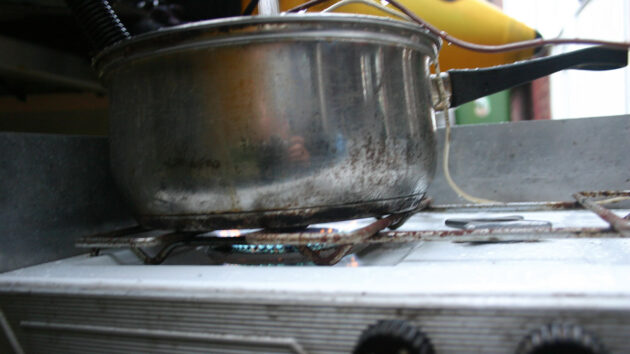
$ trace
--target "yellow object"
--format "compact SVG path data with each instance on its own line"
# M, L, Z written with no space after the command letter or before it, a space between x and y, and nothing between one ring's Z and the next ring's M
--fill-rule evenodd
M532 39L536 38L536 31L522 23L508 16L495 6L482 0L399 0L401 4L429 23L457 38L477 44L503 44ZM441 69L485 67L513 62L526 59L532 56L533 50L526 50L492 54L479 53L445 43L439 55ZM376 8L358 3L352 3L336 8L333 12L353 13L388 17L392 16ZM305 2L305 0L280 0L281 11L286 11ZM320 12L338 1L332 0L310 8L309 12ZM244 8L250 0L242 0ZM390 5L386 5L390 8L396 10Z

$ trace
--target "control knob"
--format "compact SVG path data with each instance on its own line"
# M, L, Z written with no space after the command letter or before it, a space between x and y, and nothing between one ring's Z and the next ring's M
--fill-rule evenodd
M565 323L553 323L542 327L530 333L520 344L516 352L518 354L602 354L606 352L602 344L594 337L579 326Z
M417 354L433 354L434 350L430 341L426 335L413 325L403 320L382 320L368 327L362 334L353 352L355 354L396 354L400 353Z

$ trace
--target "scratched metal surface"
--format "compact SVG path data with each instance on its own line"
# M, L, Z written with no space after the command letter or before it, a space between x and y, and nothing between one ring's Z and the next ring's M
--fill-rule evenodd
M71 256L81 252L73 247L74 238L87 233L99 232L131 223L130 213L117 192L109 171L107 142L104 138L45 134L33 134L2 132L0 138L0 195L0 272Z
M457 126L453 128L450 155L451 175L463 190L478 197L506 202L532 201L571 200L574 192L586 190L615 190L630 189L630 153L630 115L583 119L540 121L525 121L512 123ZM427 193L438 204L463 203L446 183L440 163L434 180ZM438 162L442 159L444 130L438 130Z

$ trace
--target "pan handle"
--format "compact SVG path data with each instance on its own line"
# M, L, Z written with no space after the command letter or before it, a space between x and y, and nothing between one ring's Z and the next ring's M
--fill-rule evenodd
M625 67L628 61L628 51L624 49L601 47L592 47L563 54L547 57L528 60L506 65L501 65L483 69L450 70L446 74L432 80L443 79L446 88L450 88L450 107L454 107L481 97L504 90L565 69L594 70L610 70ZM433 83L433 87L437 89L437 84ZM434 102L439 101L434 98Z

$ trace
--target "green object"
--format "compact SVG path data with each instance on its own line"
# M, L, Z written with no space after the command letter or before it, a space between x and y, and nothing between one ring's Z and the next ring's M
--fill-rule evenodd
M509 90L505 90L495 94L483 97L471 102L462 105L455 110L456 124L460 125L467 124L510 122L510 99Z

